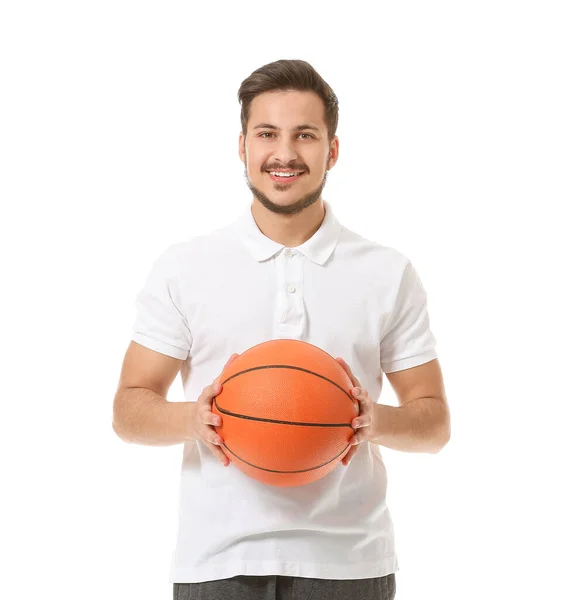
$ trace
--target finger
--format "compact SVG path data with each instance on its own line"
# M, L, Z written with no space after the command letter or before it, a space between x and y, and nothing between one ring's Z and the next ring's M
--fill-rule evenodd
M208 411L204 420L203 421L204 424L213 426L214 427L218 427L222 425L222 420L220 416L210 411Z
M213 384L205 387L202 392L198 399L201 405L205 405L210 409L212 403L212 399L221 392L221 384L217 383L213 383Z
M358 446L363 441L362 434L358 433L353 435L349 441L349 443L353 446Z
M336 359L341 365L347 373L353 385L353 386L360 387L360 384L358 380L353 374L349 366L341 357L337 357Z
M358 448L357 446L352 446L348 453L345 456L342 460L342 462L346 467L356 452Z
M206 442L206 444L209 448L215 457L219 459L223 466L227 466L229 464L229 460L220 447L217 445Z
M222 420L221 416L213 412L210 405L205 404L198 409L198 419L200 424L208 427L208 428L222 425ZM205 431L204 429L201 433Z
M237 353L233 353L228 360L225 365L222 371L223 371L240 355Z
M366 427L372 424L372 420L370 416L368 414L362 413L359 417L354 419L352 423L353 428L357 429L359 428Z
M202 436L203 441L212 445L217 446L221 446L223 443L223 439L212 427L206 426L202 431Z
M357 419L358 422L364 424L359 427L354 427L352 436L349 440L349 444L353 445L357 445L362 442L365 436L365 432L358 430L366 425L366 417L361 413Z
M200 424L199 434L200 438L204 443L213 445L214 446L220 446L224 444L224 441L221 435L218 433L214 427L206 424Z
M372 409L373 403L371 398L366 389L355 387L357 388L353 388L352 393L353 397L356 398L359 404L359 416L365 416L369 417L372 413L373 407Z
M228 360L224 366L219 376L215 379L213 383L219 383L225 370L239 355L238 353L233 353Z

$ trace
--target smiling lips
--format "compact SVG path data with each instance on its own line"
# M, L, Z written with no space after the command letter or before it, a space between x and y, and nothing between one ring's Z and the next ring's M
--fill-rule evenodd
M282 183L286 182L287 183L293 182L298 180L300 176L305 172L301 171L291 171L277 170L275 171L268 171L270 178L275 181ZM298 173L295 175L275 175L275 173Z

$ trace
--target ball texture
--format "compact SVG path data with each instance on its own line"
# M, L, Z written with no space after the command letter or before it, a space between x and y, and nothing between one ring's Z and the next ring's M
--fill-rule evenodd
M318 480L333 470L350 449L349 440L355 432L351 424L359 412L359 402L351 395L352 383L342 366L329 354L321 348L303 341L288 339L279 339L265 342L252 347L241 354L224 370L220 379L223 389L213 400L212 412L221 416L222 425L215 428L224 440L222 449L233 465L249 476L268 485L279 486L299 486Z

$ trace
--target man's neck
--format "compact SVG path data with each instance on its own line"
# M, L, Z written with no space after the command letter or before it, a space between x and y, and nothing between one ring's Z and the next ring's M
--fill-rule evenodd
M265 236L287 247L293 248L299 246L312 237L320 227L325 217L325 208L322 198L298 214L291 215L274 213L267 209L258 201L254 200L251 206L251 211L258 227Z

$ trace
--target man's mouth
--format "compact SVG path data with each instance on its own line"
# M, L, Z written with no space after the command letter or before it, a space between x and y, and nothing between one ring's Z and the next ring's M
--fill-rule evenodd
M300 176L305 172L303 171L267 171L273 181L284 182L292 182L298 180Z

